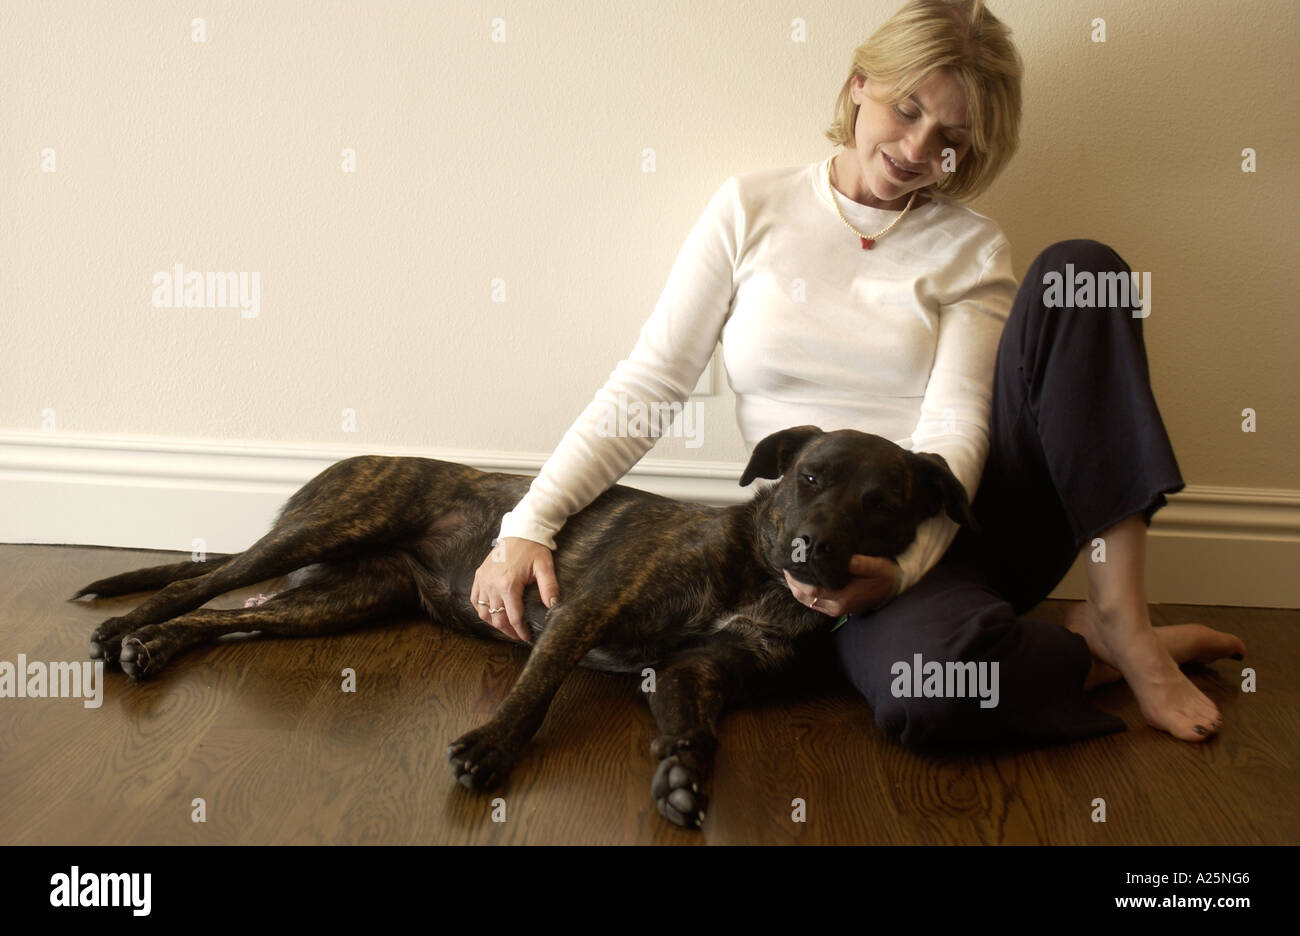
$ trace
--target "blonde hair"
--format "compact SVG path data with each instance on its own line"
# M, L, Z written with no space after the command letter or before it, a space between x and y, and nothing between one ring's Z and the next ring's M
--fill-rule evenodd
M849 74L835 102L835 118L825 135L834 143L852 148L859 106L852 101L850 85L857 74L893 86L883 103L894 104L909 96L937 70L946 69L966 95L971 146L954 171L921 191L960 200L971 199L985 191L1006 166L1018 148L1023 64L1011 38L1011 31L978 0L910 0L854 50Z

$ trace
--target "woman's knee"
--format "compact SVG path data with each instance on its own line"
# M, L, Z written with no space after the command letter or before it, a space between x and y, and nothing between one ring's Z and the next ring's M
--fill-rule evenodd
M1059 241L1048 246L1035 258L1034 265L1042 266L1053 270L1064 271L1068 263L1077 272L1117 272L1130 273L1130 267L1113 248L1103 242L1086 238L1079 238Z
M1120 255L1106 243L1084 238L1055 242L1037 255L1020 287L1027 292L1024 315L1045 316L1054 324L1061 316L1053 314L1062 309L1108 309L1118 314L1113 316L1081 315L1064 316L1072 329L1096 324L1104 330L1123 322L1140 331L1142 319L1148 314L1147 301L1148 280L1139 278Z

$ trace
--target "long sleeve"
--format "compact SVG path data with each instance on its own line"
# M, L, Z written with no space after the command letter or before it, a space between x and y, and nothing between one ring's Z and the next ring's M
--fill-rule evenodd
M912 452L932 452L943 456L973 502L989 451L989 426L998 344L1018 288L1012 269L1009 243L1003 238L996 243L974 284L947 304L940 305L939 328L934 364L921 406L921 414L912 438ZM959 531L958 524L942 513L919 524L915 542L897 558L902 575L895 592L901 593L919 581L938 563Z
M570 426L524 496L502 519L498 536L528 539L556 549L554 537L569 517L583 509L622 477L656 442L654 434L611 434L607 430L621 408L640 405L685 403L717 344L733 298L733 279L745 223L736 176L719 186L677 255L666 284L629 357L620 362L586 408Z

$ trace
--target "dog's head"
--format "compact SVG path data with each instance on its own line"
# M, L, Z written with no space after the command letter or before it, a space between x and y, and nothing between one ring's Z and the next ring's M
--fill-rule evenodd
M742 487L756 478L781 478L760 521L766 526L762 537L767 563L806 584L837 590L850 582L849 559L854 554L895 557L913 542L919 523L943 511L956 522L978 531L965 491L941 456L931 453L913 453L879 436L848 429L826 432L814 426L799 426L772 433L758 443L740 480Z

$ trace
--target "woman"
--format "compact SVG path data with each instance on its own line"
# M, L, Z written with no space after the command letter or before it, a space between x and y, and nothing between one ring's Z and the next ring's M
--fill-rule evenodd
M1221 726L1219 710L1182 673L1177 664L1244 654L1242 641L1199 625L1151 627L1143 584L1144 538L1153 513L1184 485L1150 388L1140 317L1120 300L1093 308L1056 307L1045 287L1054 275L1129 272L1115 251L1091 239L1055 243L1037 257L1017 290L1006 239L996 224L960 204L989 187L1017 149L1022 66L1007 29L976 0L911 0L857 50L827 137L846 149L810 166L733 176L718 190L678 255L666 287L635 347L568 432L518 505L502 519L498 546L478 571L470 598L483 621L525 641L521 593L534 580L548 607L559 593L550 555L559 526L620 478L655 442L648 436L610 437L600 428L614 401L684 401L720 339L742 433L750 450L767 433L801 423L877 433L911 450L940 453L969 493L983 534L972 534L941 514L922 525L912 546L898 557L853 557L853 582L834 593L787 578L793 597L843 623L832 632L839 663L871 705L879 725L906 744L1064 740L1123 730L1124 723L1088 704L1084 692L1103 682L1127 679L1148 723L1184 740L1204 740ZM985 708L978 699L914 697L894 674L898 661L912 662L997 663L999 704ZM1081 553L1086 558L1089 596L1063 627L1020 617L1047 596Z

